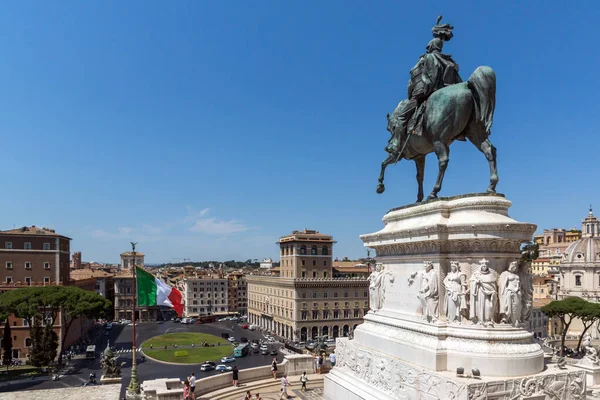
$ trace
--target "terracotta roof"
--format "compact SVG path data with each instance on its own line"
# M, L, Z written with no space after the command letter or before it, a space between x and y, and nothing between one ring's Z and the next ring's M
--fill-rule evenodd
M30 227L25 226L20 228L13 229L0 231L0 234L19 235L44 236L64 237L68 239L71 239L63 235L57 234L54 229L47 228L43 227L37 227L34 225Z
M113 275L104 271L99 270L83 269L77 269L75 270L71 270L70 275L71 279L75 280L79 280L93 278L104 278L113 276Z
M334 267L336 266L333 267L336 271L341 272L358 272L356 273L362 272L366 273L370 271L369 270L368 266L362 266L358 267L352 266L342 266Z
M335 260L337 261L333 261L333 266L334 268L343 267L354 267L358 266L362 267L366 267L366 264L364 264L359 261L343 261Z

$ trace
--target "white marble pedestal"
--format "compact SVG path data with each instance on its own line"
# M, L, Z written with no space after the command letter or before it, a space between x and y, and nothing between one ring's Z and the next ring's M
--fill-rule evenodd
M507 215L511 202L500 195L474 194L436 200L391 210L383 218L384 228L376 233L360 236L366 246L376 250L378 266L371 277L371 310L354 332L354 340L338 339L336 367L325 378L325 394L327 399L509 399L525 399L539 390L516 388L544 371L543 352L540 345L533 342L533 336L521 327L532 301L532 288L528 266L522 266L512 275L505 273L511 262L519 260L521 243L530 241L536 225L515 221ZM459 267L462 283L458 285L466 307L458 320L447 315L447 304L452 298L445 279L451 271L451 263ZM493 310L490 319L485 321L471 318L479 297L470 296L476 290L482 271L488 274L489 305ZM560 373L547 371L543 382L531 381L530 386L550 384L566 388L573 383L573 394L584 372ZM519 309L517 321L501 322L504 318L498 299L506 295L509 286L521 288L521 293L512 307ZM457 367L462 367L467 374L476 367L486 382L484 396L481 387L455 376ZM489 390L502 390L513 397L492 396ZM577 397L549 397L557 400ZM581 382L585 391L585 376Z

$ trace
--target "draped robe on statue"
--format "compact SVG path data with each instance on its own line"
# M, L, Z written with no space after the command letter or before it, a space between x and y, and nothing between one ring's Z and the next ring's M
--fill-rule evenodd
M479 271L475 272L471 278L469 283L470 295L470 320L475 318L480 322L493 322L497 306L496 274L489 270L487 272Z

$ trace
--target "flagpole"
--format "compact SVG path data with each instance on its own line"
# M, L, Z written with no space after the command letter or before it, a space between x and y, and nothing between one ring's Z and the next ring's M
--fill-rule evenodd
M128 397L138 397L140 394L140 384L138 379L136 359L136 316L137 294L137 283L136 260L136 253L135 249L137 242L131 242L132 247L133 259L132 271L133 277L133 292L132 323L133 327L132 332L132 356L131 379L127 391Z

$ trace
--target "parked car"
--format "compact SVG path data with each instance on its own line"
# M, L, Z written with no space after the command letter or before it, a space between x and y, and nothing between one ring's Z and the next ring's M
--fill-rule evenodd
M241 327L243 329L248 329L248 324L242 324Z
M267 355L269 354L269 350L266 348L261 348L261 354L263 355Z
M231 336L226 339L230 342L234 342L237 340L232 336Z
M329 340L325 340L327 341L325 342L327 346L335 346L336 342L335 339L327 339Z
M252 342L250 345L250 347L254 349L258 349L259 347L258 343L256 343Z
M210 364L203 364L200 366L200 370L205 372L208 371L215 369L215 366L214 366Z
M224 332L222 334L221 332L221 337L226 339L229 338L229 334Z
M221 360L222 363L227 363L234 362L237 360L233 357L222 357Z
M263 343L260 347L260 350L267 350L268 352L268 346L264 344Z
M247 343L248 341L249 340L245 337L241 337L240 340L241 343Z
M278 355L278 350L275 348L273 348L270 353L271 355L276 356Z
M215 369L221 373L226 372L232 371L232 366L229 366L222 364L218 365L217 365Z
M252 331L255 331L257 328L257 326L252 324L250 325L249 325L248 329Z

